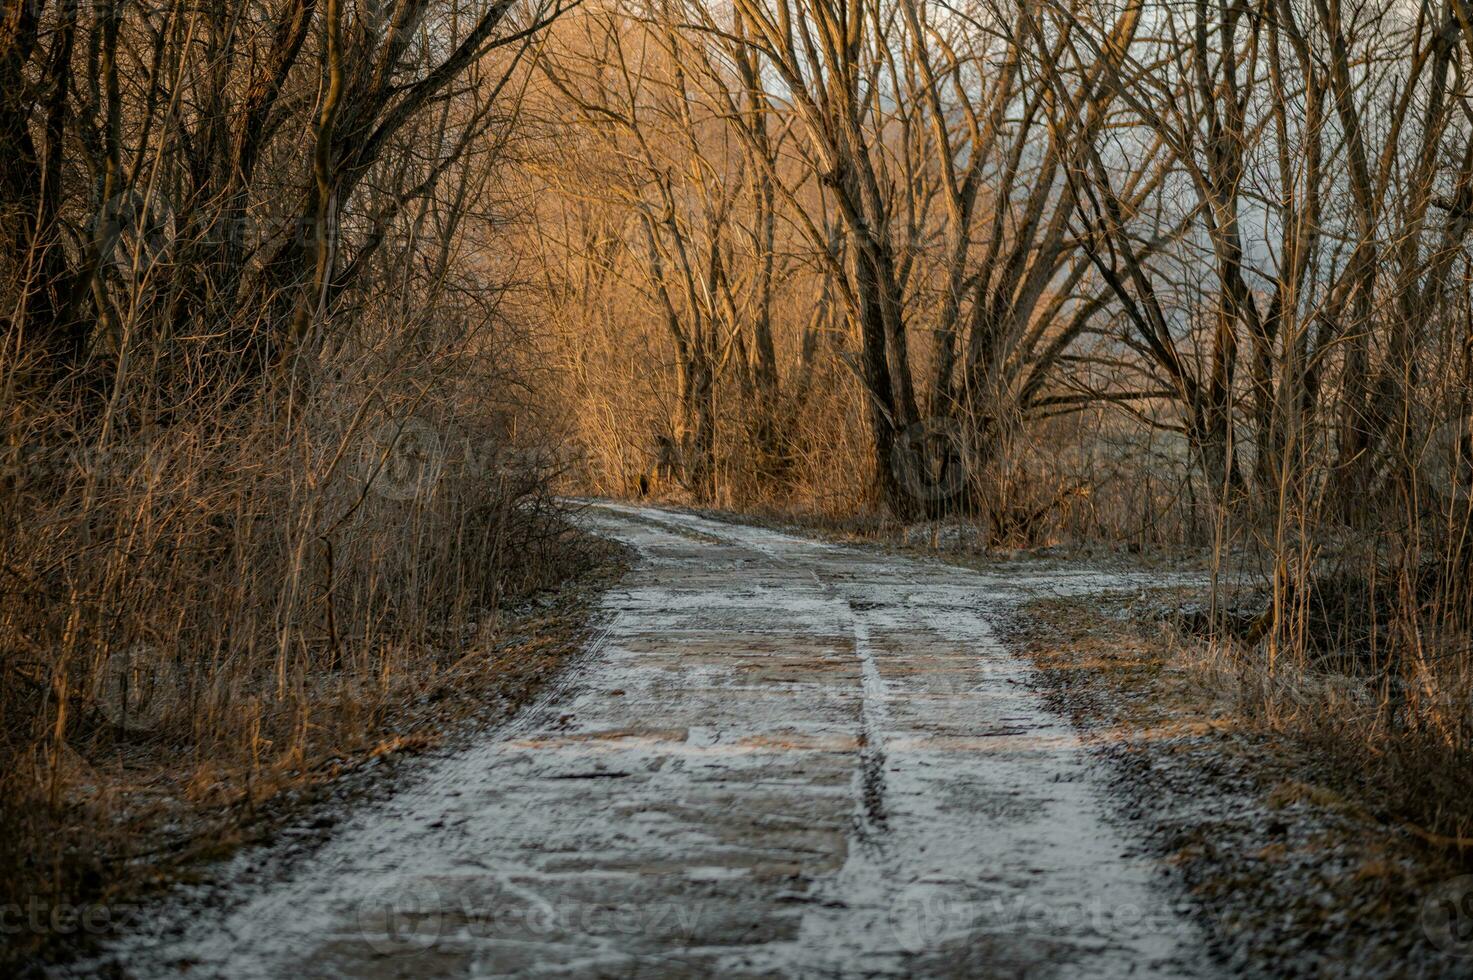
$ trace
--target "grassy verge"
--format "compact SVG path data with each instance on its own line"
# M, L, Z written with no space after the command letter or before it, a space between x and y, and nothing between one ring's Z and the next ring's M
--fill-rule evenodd
M208 881L211 865L245 845L266 843L289 832L305 847L327 836L345 804L389 791L401 760L438 747L446 747L511 717L561 675L596 629L599 598L627 567L626 551L600 539L584 538L579 544L567 580L456 629L374 685L320 679L308 698L312 708L307 749L272 756L267 738L257 758L243 762L236 751L213 756L195 749L182 752L177 741L129 736L79 743L70 750L68 792L53 804L6 808L0 855L13 894L23 898L7 904L0 942L0 973L35 971L78 955L146 909L148 901L176 883Z
M1036 666L1042 691L1055 708L1071 717L1103 761L1113 795L1156 857L1169 864L1193 895L1202 927L1219 958L1250 974L1288 976L1447 976L1473 969L1473 944L1465 936L1471 921L1462 905L1473 892L1473 880L1459 881L1473 869L1456 850L1430 843L1406 821L1397 797L1375 787L1386 760L1349 758L1344 750L1332 752L1310 729L1290 729L1255 707L1260 702L1240 671L1226 668L1201 645L1177 635L1140 607L1172 606L1187 597L1166 592L1142 602L1139 595L1092 601L1047 599L1021 609L1010 630Z

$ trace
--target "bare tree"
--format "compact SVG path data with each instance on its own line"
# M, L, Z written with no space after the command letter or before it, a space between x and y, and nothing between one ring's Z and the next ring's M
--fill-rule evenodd
M1039 84L1033 53L1052 58L1051 43L1019 30L1015 9L1006 5L960 9L904 0L896 4L789 0L768 4L740 0L740 30L729 30L694 11L704 31L725 40L733 58L751 58L773 77L768 100L804 133L799 176L772 175L834 282L856 329L859 371L866 391L876 477L882 496L896 513L937 512L964 505L979 489L974 480L1014 419L1059 403L1049 374L1101 309L1084 262L1068 238L1073 204L1064 168L1069 135L1045 109L1052 92ZM846 238L837 249L828 233L827 214L835 215ZM936 427L961 434L930 439ZM804 191L810 176L820 190Z

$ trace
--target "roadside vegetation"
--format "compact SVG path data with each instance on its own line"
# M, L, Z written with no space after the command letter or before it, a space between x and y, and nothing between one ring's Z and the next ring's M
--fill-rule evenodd
M1241 710L1268 728L1316 741L1372 794L1389 793L1428 847L1464 862L1473 854L1473 114L1473 13L1462 0L1258 0L1229 4L1078 0L382 0L244 0L188 5L149 0L0 0L0 829L0 906L26 895L73 902L127 876L127 860L101 866L86 856L131 787L170 775L173 798L251 800L326 756L390 739L392 705L461 662L472 638L500 635L512 611L610 560L569 525L564 493L650 498L970 542L982 550L1093 545L1209 557L1211 587L1189 631L1234 676Z
M502 245L527 216L513 173L539 151L519 121L534 42L559 7L410 0L381 6L310 0L205 4L17 0L0 15L0 703L0 906L6 910L5 952L24 954L82 930L26 927L27 915L122 900L187 855L222 852L258 812L332 774L436 739L422 725L436 703L447 721L467 712L445 685L511 701L571 650L588 602L567 604L611 554L571 528L553 485L564 467L558 410L546 402L525 268ZM495 653L531 634L567 642L509 668ZM534 615L555 595L573 619L554 628Z
M1458 928L1444 930L1440 896L1457 895L1466 873L1466 857L1453 842L1433 839L1423 829L1450 800L1467 797L1458 773L1438 770L1446 758L1395 749L1367 765L1362 741L1326 726L1326 714L1313 699L1298 717L1267 717L1240 664L1203 644L1189 611L1201 591L1178 586L1079 599L1043 598L1021 608L1004 629L1034 662L1038 686L1053 708L1070 717L1100 759L1120 815L1131 823L1148 853L1168 866L1193 898L1192 911L1217 959L1245 975L1385 977L1452 976L1466 960L1467 944ZM1435 770L1449 783L1430 793L1424 779Z

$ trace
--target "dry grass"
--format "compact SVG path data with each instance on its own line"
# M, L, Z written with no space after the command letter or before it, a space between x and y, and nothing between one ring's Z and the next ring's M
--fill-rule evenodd
M343 413L368 415L337 389L285 427L256 406L172 426L116 467L26 468L10 485L2 562L11 586L0 598L0 633L11 639L0 703L0 793L4 793L0 905L79 905L133 895L255 835L262 820L371 760L420 750L437 742L457 717L495 716L519 703L562 666L588 613L588 578L612 560L608 547L570 528L564 508L547 495L548 474L525 460L490 416L476 449L501 455L498 465L445 455L428 483L409 494L375 488L380 453L401 454ZM10 952L23 955L59 937L24 934ZM435 418L422 400L414 424Z
M1420 835L1407 819L1427 797L1401 789L1390 757L1366 757L1366 745L1337 738L1329 744L1314 729L1290 727L1256 709L1262 704L1237 663L1159 621L1157 610L1187 600L1190 590L1158 590L1133 618L1116 614L1136 599L1044 600L1029 604L1017 625L1046 697L1087 733L1095 750L1110 761L1108 776L1121 810L1131 816L1151 851L1173 868L1196 898L1195 911L1216 954L1248 974L1403 976L1444 975L1457 964L1429 943L1418 918L1427 890L1468 870L1467 856ZM1314 700L1305 703L1304 718L1321 718L1326 703ZM1454 791L1444 801L1468 798ZM1428 755L1419 764L1438 765Z
M561 676L587 640L590 612L616 563L601 562L560 589L486 624L452 662L427 663L366 700L319 691L312 745L300 763L256 768L208 760L196 764L180 760L176 745L139 740L125 752L78 754L76 763L86 774L63 815L21 810L22 822L8 828L7 845L22 853L14 868L25 871L37 857L48 857L70 887L65 892L37 891L45 908L65 904L108 908L110 926L157 888L195 877L239 846L268 840L283 826L329 829L340 817L341 803L381 790L396 770L389 762L443 745L510 715ZM22 961L71 956L98 933L23 934L5 953Z
M118 398L100 407L90 386L34 385L34 365L1 360L0 446L0 907L59 907L127 893L235 842L259 813L366 760L418 750L439 736L416 719L464 714L462 689L514 698L566 655L562 647L499 647L543 628L520 609L608 561L607 551L570 526L568 508L552 494L560 473L559 432L535 397L531 345L494 296L448 297L432 285L383 307L370 302L331 323L331 341L239 388L211 370L207 345L155 339L146 328L114 377ZM29 932L13 940L20 947L49 937Z
M1244 599L1211 622L1196 621L1180 643L1213 674L1235 679L1238 708L1257 725L1295 739L1334 764L1335 790L1357 800L1374 801L1376 813L1457 860L1473 860L1473 741L1466 633L1449 622L1438 606L1368 587L1360 576L1340 574L1316 579L1314 599L1305 601L1297 631L1288 644L1272 635L1273 601ZM1257 611L1255 615L1230 614L1243 607Z

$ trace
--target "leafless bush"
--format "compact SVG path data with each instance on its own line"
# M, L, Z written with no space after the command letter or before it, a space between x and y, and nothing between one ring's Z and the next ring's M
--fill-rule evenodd
M516 261L499 248L524 215L506 174L528 151L517 117L534 38L562 11L557 5L408 0L369 6L290 0L211 6L7 2L0 37L0 337L0 787L7 891L73 896L118 875L101 848L75 844L122 817L128 770L184 780L199 766L245 792L367 732L404 685L463 655L464 632L577 568L579 547L552 492L568 462L552 415L536 393L536 361Z

